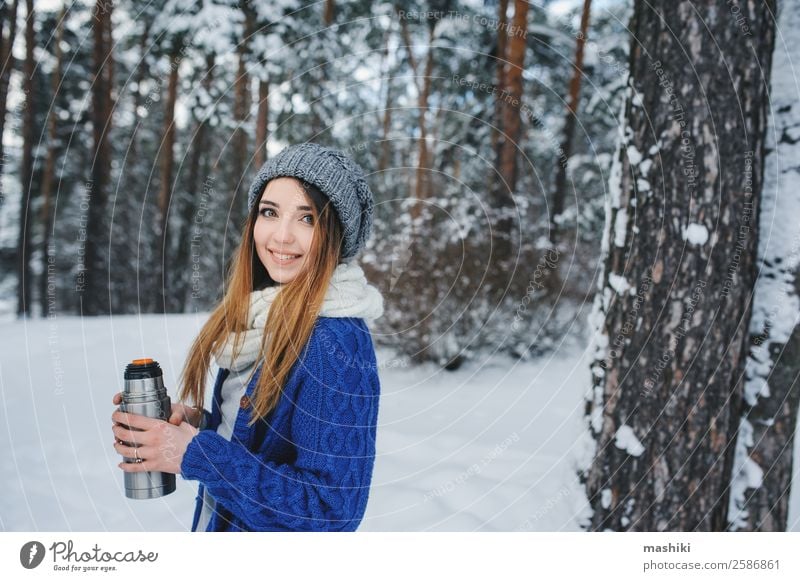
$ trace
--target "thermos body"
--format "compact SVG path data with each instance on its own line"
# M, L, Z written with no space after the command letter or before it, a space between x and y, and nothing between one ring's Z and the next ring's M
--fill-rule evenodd
M124 377L124 389L122 393L122 404L118 407L120 411L168 421L171 408L171 401L164 387L162 370L157 362L151 359L138 359L127 365ZM124 472L124 478L126 497L133 499L145 499L158 498L174 492L176 488L176 474L160 472ZM137 463L135 458L124 458L125 463ZM126 444L136 446L134 442ZM136 428L130 428L133 432Z

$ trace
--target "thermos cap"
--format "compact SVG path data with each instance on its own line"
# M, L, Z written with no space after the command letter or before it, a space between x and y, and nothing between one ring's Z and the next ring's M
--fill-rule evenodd
M143 379L150 379L158 377L162 377L163 374L158 362L150 358L142 358L138 359L135 359L125 367L124 379L128 380Z

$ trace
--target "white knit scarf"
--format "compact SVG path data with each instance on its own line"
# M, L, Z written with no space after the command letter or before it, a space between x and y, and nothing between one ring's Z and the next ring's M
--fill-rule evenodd
M383 298L378 289L368 283L362 269L358 265L343 263L337 266L331 278L319 315L323 317L356 317L370 320L379 318L383 313ZM216 363L221 367L235 371L240 371L250 366L259 357L262 338L271 305L282 286L278 285L251 292L248 316L248 325L240 344L241 349L234 360L233 353L233 343L235 334L231 334L225 343L215 354Z

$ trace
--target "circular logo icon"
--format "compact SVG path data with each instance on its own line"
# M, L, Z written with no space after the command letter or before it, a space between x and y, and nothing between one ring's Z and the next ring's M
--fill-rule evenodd
M33 569L40 565L45 556L45 548L43 544L37 541L31 541L24 544L20 551L20 561L23 567L27 569Z

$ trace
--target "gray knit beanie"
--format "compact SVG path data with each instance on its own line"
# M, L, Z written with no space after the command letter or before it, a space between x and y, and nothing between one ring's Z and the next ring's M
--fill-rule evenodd
M249 189L247 208L251 209L263 191L268 181L277 177L295 177L315 185L330 199L344 231L344 237L341 260L353 258L364 246L371 233L373 218L373 195L365 179L364 172L358 165L342 152L314 143L303 143L287 147L260 168Z

